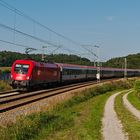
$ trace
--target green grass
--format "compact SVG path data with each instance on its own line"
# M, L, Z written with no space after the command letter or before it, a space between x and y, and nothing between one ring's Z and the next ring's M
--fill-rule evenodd
M66 140L70 138L70 139L83 140L87 139L88 140L92 139L94 140L98 140L102 139L101 132L101 119L103 115L103 110L105 102L110 95L108 92L110 92L114 91L119 88L119 89L130 88L131 84L127 81L117 81L119 82L114 82L102 85L79 93L78 96L74 96L73 98L58 105L52 110L48 111L44 111L30 115L25 117L21 117L17 122L12 124L12 123L0 128L0 132L1 140L27 140L34 139L38 140L42 139L51 140L49 139L57 140L62 139Z
M139 93L135 91L133 93L132 91L129 95L128 93L128 97L127 97L129 101L136 109L140 110L140 93Z
M129 139L132 140L140 140L140 121L139 121L125 108L123 104L122 98L123 94L122 94L118 96L117 95L115 102L115 109L119 118L121 121L123 125L125 132L127 132L129 136Z
M46 127L42 132L36 139L37 140L43 139L50 140L66 140L70 139L75 140L100 140L102 139L101 132L101 128L102 124L101 123L101 119L103 115L103 110L105 102L110 95L109 92L108 94L104 94L102 95L96 96L90 99L85 101L78 104L73 105L73 106L63 110L62 110L61 114L59 111L58 115L62 115L65 119L66 117L71 118L71 125L70 125L64 129L59 130L49 134L49 135L46 134L47 130Z
M140 93L140 80L136 80L134 84L134 88L136 92Z
M0 80L0 92L3 91L13 89L11 87L6 81Z
M11 70L11 67L0 67L0 70L4 71L7 70Z

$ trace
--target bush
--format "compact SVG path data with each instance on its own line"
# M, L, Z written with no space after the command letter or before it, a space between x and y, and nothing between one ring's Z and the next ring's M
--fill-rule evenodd
M117 81L100 85L91 89L88 89L79 93L77 96L75 96L69 100L68 100L63 103L61 103L53 108L49 113L49 111L45 112L35 113L26 117L24 117L18 120L15 124L7 125L8 126L4 128L0 128L0 131L1 139L8 140L14 139L27 140L31 139L38 135L41 131L41 130L45 128L45 133L47 133L49 135L50 132L55 131L61 129L70 127L74 122L73 116L71 117L69 117L69 113L63 114L63 116L61 112L63 112L65 108L66 109L70 108L75 105L85 101L93 97L94 96L107 93L107 92L112 91L119 89L125 89L133 86L131 85L129 81L122 80L124 81ZM140 81L137 81L135 85L136 85L140 91ZM75 114L77 112L73 112L75 116Z
M136 80L138 81L135 81L134 88L136 91L136 92L140 92L140 80Z
M6 81L0 80L0 91L3 91L12 89L8 83Z
M10 70L9 69L5 69L4 71L3 69L3 73L10 73Z

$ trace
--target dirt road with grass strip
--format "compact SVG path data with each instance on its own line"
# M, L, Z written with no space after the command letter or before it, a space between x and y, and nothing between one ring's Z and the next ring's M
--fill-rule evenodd
M140 120L140 111L135 108L127 99L128 94L132 92L131 90L130 92L129 92L123 96L123 102L125 106L136 118Z
M128 140L128 138L126 134L125 135L122 129L122 125L118 118L117 119L117 115L114 109L114 103L115 97L121 93L122 92L117 92L119 93L114 94L111 96L109 98L106 103L104 111L104 116L102 122L103 128L103 132L102 132L104 140Z

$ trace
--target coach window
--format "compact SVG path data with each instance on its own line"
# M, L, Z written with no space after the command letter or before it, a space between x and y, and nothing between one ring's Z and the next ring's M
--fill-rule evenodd
M64 75L67 75L68 74L67 69L64 69L63 72Z

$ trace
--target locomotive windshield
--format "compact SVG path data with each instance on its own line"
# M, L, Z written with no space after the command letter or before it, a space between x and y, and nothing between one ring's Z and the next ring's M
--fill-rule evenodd
M28 72L29 66L30 65L24 64L16 64L14 68L14 72L20 74L26 74Z

